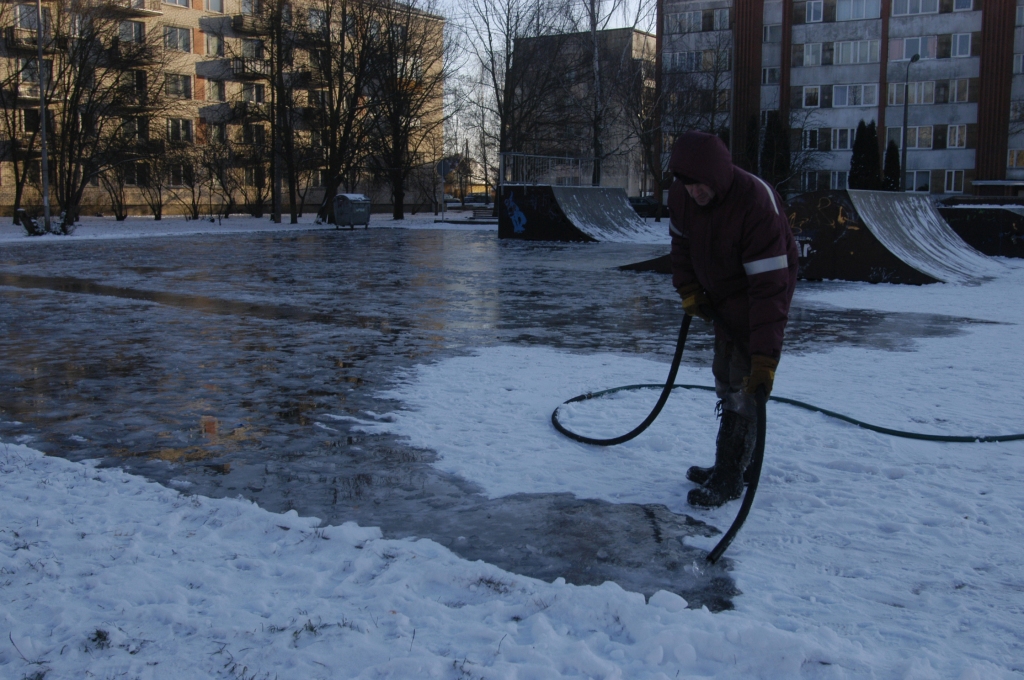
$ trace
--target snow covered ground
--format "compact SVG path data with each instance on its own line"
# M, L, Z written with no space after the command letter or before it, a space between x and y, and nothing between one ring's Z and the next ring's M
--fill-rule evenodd
M147 217L131 217L122 222L117 222L108 218L83 217L70 238L77 240L113 239L214 234L249 233L261 231L272 232L283 232L316 229L335 229L334 225L315 223L315 214L306 213L295 225L289 224L287 214L281 224L272 223L268 217L258 218L237 215L227 219L215 219L187 220L183 217L170 216L157 221ZM372 228L459 229L486 229L497 230L497 225L465 225L434 222L441 218L430 213L407 214L405 220L393 220L390 215L373 213L371 217ZM0 220L0 243L67 243L68 237L54 235L28 237L22 227L13 225L8 219ZM467 220L471 212L453 211L446 214L450 221Z
M740 594L734 612L687 610L680 597L662 591L648 601L613 584L593 587L541 582L461 559L430 540L383 540L378 530L350 525L322 527L317 519L271 513L243 500L193 497L114 470L47 457L20 445L0 443L0 676L14 678L68 677L421 678L1022 678L1024 672L1024 444L945 444L893 439L787 406L769 406L765 472L751 517L728 553ZM438 465L478 484L490 495L557 490L617 502L659 503L725 528L739 505L696 513L685 506L685 467L708 460L716 425L709 393L676 391L660 419L640 438L612 450L581 446L554 433L548 419L553 408L575 394L623 384L664 380L667 365L633 356L572 353L542 347L500 346L415 367L390 394L404 405L393 414L366 414L364 430L394 432L441 454ZM1024 362L1020 362L1024 262L1004 260L1006 275L977 287L848 284L798 290L798 303L857 309L933 313L980 320L958 335L920 340L909 352L847 346L783 357L775 392L890 427L943 434L1002 434L1024 431ZM565 409L563 423L590 435L623 433L641 419L657 395L633 391ZM677 382L711 384L708 368L684 367ZM690 539L709 549L715 539Z

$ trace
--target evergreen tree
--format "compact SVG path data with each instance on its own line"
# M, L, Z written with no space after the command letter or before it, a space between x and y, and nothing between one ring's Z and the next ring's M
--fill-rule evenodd
M851 163L848 179L849 187L853 189L869 189L876 190L881 187L880 170L880 159L878 149L878 141L875 123L865 124L863 119L858 125L853 145Z
M867 181L866 189L879 190L882 188L881 172L882 168L882 160L879 149L879 142L875 121L871 121L866 127L865 155L866 163L866 172L865 177Z
M899 150L894 140L890 140L887 146L885 157L882 190L887 191L899 191L901 187L901 171Z

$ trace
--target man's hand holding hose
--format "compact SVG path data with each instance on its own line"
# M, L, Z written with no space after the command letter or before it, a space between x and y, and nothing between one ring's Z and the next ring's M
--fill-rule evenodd
M693 317L698 317L710 323L712 320L709 314L701 308L706 307L711 308L711 301L701 287L699 283L696 282L679 287L677 291L680 296L685 313Z

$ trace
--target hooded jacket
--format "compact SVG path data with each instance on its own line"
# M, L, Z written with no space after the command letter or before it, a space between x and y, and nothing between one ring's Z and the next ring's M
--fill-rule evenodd
M717 136L699 132L687 132L677 138L668 167L674 173L706 185L714 191L714 198L705 206L700 206L689 195L678 178L670 187L669 200L673 285L677 288L696 282L705 290L727 328L715 325L716 335L729 337L748 346L750 353L779 358L797 275L798 252L781 198L767 182L733 165L729 151Z

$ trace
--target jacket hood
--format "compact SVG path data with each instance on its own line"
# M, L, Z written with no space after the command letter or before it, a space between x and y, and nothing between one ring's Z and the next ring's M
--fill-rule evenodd
M730 152L718 136L700 132L692 131L681 134L674 144L669 164L669 170L695 180L710 187L716 194L716 202L727 194L733 182L734 168Z

